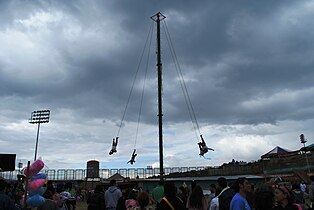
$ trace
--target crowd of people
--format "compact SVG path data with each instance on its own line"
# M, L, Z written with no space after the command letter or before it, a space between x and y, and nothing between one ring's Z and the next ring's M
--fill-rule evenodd
M228 183L225 177L218 178L217 183L209 185L210 195L204 195L204 191L200 185L193 183L190 190L186 184L177 188L173 182L161 182L149 193L141 189L124 189L121 191L117 186L115 181L110 182L110 187L105 191L101 189L101 185L95 188L95 192L88 201L88 210L103 210L107 209L114 210L302 210L313 210L314 175L311 177L312 182L307 185L303 182L299 183L280 182L278 181L261 184L257 186L249 182L247 178L243 177L239 178L233 183ZM99 190L102 195L98 194Z
M24 204L27 199L24 199L25 191L24 187L23 182L18 182L13 185L9 183L3 179L0 179L0 210L27 210L31 209L44 210L75 210L76 206L76 201L77 201L76 197L72 195L69 191L71 190L71 184L62 183L56 186L50 181L47 182L45 186L45 190L42 195L45 200L42 204L35 208L31 208L30 206L25 206ZM26 198L29 196L27 194Z
M139 187L134 186L120 189L115 180L111 180L109 186L105 189L104 185L100 184L82 198L87 204L87 210L313 210L314 176L310 176L311 183L293 183L278 181L255 185L248 179L244 177L238 178L234 183L228 183L225 177L218 178L217 182L211 184L205 189L193 182L190 188L184 183L182 186L177 187L174 182L161 182L150 192ZM37 210L75 210L76 204L76 200L81 198L79 193L74 197L66 190L67 186L57 188L48 181L44 195L46 200L43 204L37 207ZM15 192L9 190L8 184L4 180L0 179L0 210L18 210L23 209L22 201L23 192L22 188L17 187ZM203 190L209 190L211 193L205 195Z

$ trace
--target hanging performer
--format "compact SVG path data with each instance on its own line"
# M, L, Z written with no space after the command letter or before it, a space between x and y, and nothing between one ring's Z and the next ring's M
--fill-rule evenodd
M112 154L117 152L116 148L118 144L118 138L120 137L116 137L115 140L113 137L112 147L109 153L109 155L113 155Z
M201 142L198 143L200 151L200 155L199 153L200 156L205 156L203 155L209 151L207 150L211 150L214 151L214 149L210 148L207 147L205 142L202 136L203 135L200 135L201 139Z
M137 155L135 152L136 152L136 150L135 148L132 154L131 160L130 160L126 163L131 163L132 166L135 161L135 159Z

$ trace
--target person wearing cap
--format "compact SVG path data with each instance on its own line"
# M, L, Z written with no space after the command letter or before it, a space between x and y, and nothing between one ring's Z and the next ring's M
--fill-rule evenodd
M274 209L277 210L297 210L299 209L297 205L295 204L294 203L294 198L293 196L286 186L282 185L281 185L277 187L276 186L275 193L275 200L277 205L276 206Z

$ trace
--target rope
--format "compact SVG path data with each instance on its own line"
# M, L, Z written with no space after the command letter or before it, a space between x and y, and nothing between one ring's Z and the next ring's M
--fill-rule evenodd
M140 106L138 118L136 133L134 147L135 150L137 141L139 127L141 116L143 100L144 96L146 81L148 69L150 57L150 53L152 40L152 34L154 33L150 33L151 36L150 37L148 49L147 56L146 68L145 73L143 84L141 98L140 102Z
M204 159L211 160L211 158L208 158L204 156L202 156Z
M118 131L116 136L118 137L120 133L121 128L123 124L123 123L126 113L130 100L134 87L135 83L140 67L143 57L145 51L150 35L152 32L153 27L153 23L152 23L148 33L144 47L142 53L140 57L139 63L134 77L131 89L129 93L129 95L127 101L126 106L124 110L123 114L119 127Z
M188 91L186 86L182 72L173 46L169 32L167 26L166 21L163 21L164 27L165 32L168 44L175 67L180 82L181 88L183 92L185 100L188 110L193 126L196 137L198 139L200 134L201 134L199 126L193 107ZM197 133L198 130L199 136Z

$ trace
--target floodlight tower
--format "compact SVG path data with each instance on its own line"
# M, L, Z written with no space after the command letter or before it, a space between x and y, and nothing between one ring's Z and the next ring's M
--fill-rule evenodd
M38 143L39 134L40 124L43 123L47 123L49 122L50 114L50 110L39 110L37 111L33 111L31 114L31 118L29 119L29 123L34 124L38 124L37 134L36 141L35 151L34 160L35 161L37 157L37 153Z
M306 148L305 144L307 141L304 136L304 134L301 134L300 137L300 141L303 145L303 148L306 159L307 164L308 172L310 172L310 169L308 160Z

